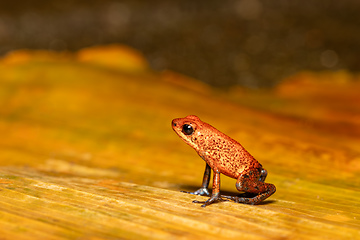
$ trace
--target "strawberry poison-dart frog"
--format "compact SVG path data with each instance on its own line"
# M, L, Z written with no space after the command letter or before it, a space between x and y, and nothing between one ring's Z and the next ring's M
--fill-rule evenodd
M210 179L211 169L213 170L213 185L212 194L210 198L204 202L200 201L192 201L196 203L203 203L202 207L205 207L215 202L224 201L224 198L232 200L238 203L253 204L257 204L272 195L277 190L273 184L264 182L267 175L267 170L263 169L261 164L239 143L210 125L200 120L197 116L190 115L184 118L177 118L172 121L172 127L179 137L194 149L206 163L206 165L201 188L193 192L187 193L198 195L205 195L209 196L208 187ZM237 179L236 185L237 191L248 193L252 196L232 196L220 195L220 173L229 177Z

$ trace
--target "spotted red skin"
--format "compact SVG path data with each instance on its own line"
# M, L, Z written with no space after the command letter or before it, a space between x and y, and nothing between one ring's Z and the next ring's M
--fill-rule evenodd
M263 194L256 199L251 200L245 199L235 199L228 197L238 202L240 201L244 203L255 204L263 200L275 192L275 186L271 184L263 183L266 177L267 172L262 167L262 166L240 143L221 132L209 124L202 121L196 116L192 115L183 118L178 118L173 120L172 123L173 130L178 134L178 136L194 149L199 155L211 168L214 172L214 174L220 174L221 173L232 178L238 179L236 187L240 191ZM183 131L184 124L190 125L194 131L191 135L186 135ZM213 187L213 192L219 192L220 181L218 178L218 186ZM259 181L262 177L263 179Z
M185 118L174 119L172 123L177 123L177 126L181 126L185 124L189 124L196 127L195 133L187 138L197 146L194 147L178 133L182 131L182 129L173 127L175 131L188 145L192 146L199 155L209 164L212 169L218 169L223 174L236 179L242 174L254 169L260 169L261 165L240 143L221 132L209 124L202 121L196 116L191 115Z

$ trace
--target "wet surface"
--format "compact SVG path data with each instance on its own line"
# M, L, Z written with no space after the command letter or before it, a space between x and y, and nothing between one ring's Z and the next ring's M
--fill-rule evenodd
M238 85L254 88L274 86L284 77L304 69L317 70L328 70L347 69L351 71L358 71L360 67L358 59L360 36L359 26L360 20L359 14L360 2L356 0L340 1L310 1L306 2L298 0L288 1L282 0L274 1L266 0L184 1L180 0L170 1L159 0L155 1L136 0L112 1L91 0L86 2L69 0L43 1L28 0L20 3L6 0L0 2L0 54L4 54L10 50L22 48L35 48L58 50L76 50L87 46L111 43L124 43L136 48L145 54L151 65L155 70L170 69L194 77L218 87L227 87L233 85Z

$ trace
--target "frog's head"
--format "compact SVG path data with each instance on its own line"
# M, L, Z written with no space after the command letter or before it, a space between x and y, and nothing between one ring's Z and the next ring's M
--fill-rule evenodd
M196 136L200 134L203 122L196 116L194 115L190 115L184 118L178 118L173 120L172 123L172 127L179 137L185 141L185 142L196 150L198 150L198 146L197 141L196 143L197 138Z

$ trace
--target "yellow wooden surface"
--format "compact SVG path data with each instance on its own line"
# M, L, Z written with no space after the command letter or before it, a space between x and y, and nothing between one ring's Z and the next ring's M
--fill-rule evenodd
M10 54L0 61L0 239L220 239L360 239L360 148L360 85L357 77L344 72L315 74L311 73L298 74L272 91L252 92L234 88L225 94L195 80L167 71L159 73L152 72L140 54L126 46L110 46L82 50L78 54L22 51ZM242 143L262 164L270 172L266 181L276 185L278 191L262 204L255 206L224 202L202 208L191 201L207 198L181 193L180 190L195 190L200 184L205 164L190 147L181 141L171 129L171 119L195 114ZM236 193L235 180L221 176L221 190Z

